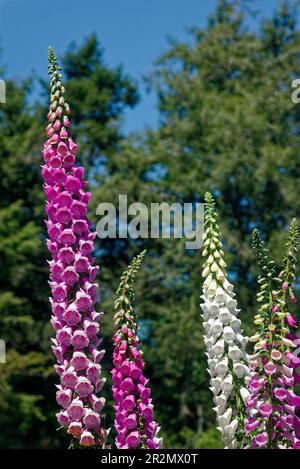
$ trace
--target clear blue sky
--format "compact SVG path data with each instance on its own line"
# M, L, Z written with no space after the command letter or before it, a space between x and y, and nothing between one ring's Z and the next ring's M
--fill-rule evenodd
M209 13L213 10L216 0L0 0L0 41L3 51L2 60L10 77L21 78L33 70L46 77L48 45L52 45L59 57L73 39L79 42L92 32L96 32L105 50L105 60L110 65L124 64L124 70L138 80L140 84L141 102L136 109L129 111L124 119L124 131L140 130L146 126L156 126L157 118L155 97L146 93L140 78L152 70L153 62L167 47L167 35L182 39L187 37L185 27L196 25L203 26ZM278 0L255 0L252 5L266 15L273 11L277 4Z

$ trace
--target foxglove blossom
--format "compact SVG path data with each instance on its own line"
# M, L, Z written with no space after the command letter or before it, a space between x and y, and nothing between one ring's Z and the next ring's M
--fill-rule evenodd
M49 70L51 85L51 102L48 116L49 124L46 130L48 139L44 145L43 156L45 163L42 167L42 174L44 181L44 189L47 201L46 208L47 218L46 223L49 237L47 244L53 260L49 261L52 315L51 321L56 333L52 348L57 361L56 370L60 378L56 398L62 409L57 415L58 422L73 437L71 447L105 447L106 432L102 424L101 413L105 400L99 394L105 382L101 375L101 360L105 352L99 349L102 340L98 337L99 324L102 314L95 311L97 285L94 280L99 267L93 266L92 252L94 247L95 233L90 230L91 224L87 217L87 206L91 196L85 189L84 169L74 163L77 147L70 135L69 122L70 108L65 98L65 89L62 83L60 71L53 50L49 47Z
M117 292L119 296L115 303L114 328L115 326L113 361L114 367L112 371L113 389L113 395L115 403L115 427L117 432L116 443L118 449L159 449L162 444L162 438L158 438L159 427L154 418L149 380L145 378L143 371L144 364L139 344L134 306L134 298L133 285L135 273L141 264L145 251L136 257L121 278L121 282Z
M241 327L241 322L238 316L239 311L233 290L233 285L227 280L226 268L218 224L216 223L217 214L214 200L211 194L207 193L205 197L205 225L203 255L205 261L202 275L205 279L203 285L203 301L201 305L204 331L204 339L209 366L208 370L210 377L210 388L213 394L215 409L217 416L218 428L222 435L226 448L232 448L239 447L243 438L244 412L245 406L244 401L249 394L245 386L246 379L249 373L245 348L248 340L243 334Z
M299 357L293 352L299 344L295 331L297 324L290 311L288 296L294 300L292 284L295 280L295 266L297 247L298 228L295 220L292 221L287 242L287 253L284 259L284 268L277 279L275 275L274 262L269 259L269 252L261 239L256 229L253 234L253 246L256 251L262 272L258 280L260 287L257 299L260 306L254 321L257 328L256 334L249 339L254 343L254 355L250 358L251 377L249 381L249 387L250 395L247 401L247 415L246 422L247 440L246 447L283 449L300 447L299 422L298 418L295 414L295 409L300 405L300 400L294 393L295 380L299 380L296 370L300 363ZM275 289L278 280L281 286Z

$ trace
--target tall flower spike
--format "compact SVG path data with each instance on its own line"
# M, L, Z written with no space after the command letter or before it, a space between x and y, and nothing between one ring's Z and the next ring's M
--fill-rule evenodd
M143 251L140 255L136 256L127 270L123 273L117 293L118 297L115 303L114 328L115 328L112 378L113 382L113 395L115 402L115 427L117 432L116 445L118 449L157 449L162 446L162 438L157 437L160 428L154 419L151 392L148 382L143 373L144 364L138 338L136 318L134 307L134 279L142 261L146 251Z
M56 399L62 409L57 415L58 421L72 437L71 447L93 447L104 448L107 433L103 426L103 421L101 412L105 402L104 398L98 396L105 382L101 375L100 362L105 352L98 350L102 340L98 336L100 319L102 314L95 311L96 294L98 285L94 282L98 267L94 266L92 255L96 233L90 231L91 224L87 217L87 206L91 196L89 192L85 192L84 169L74 163L77 146L70 137L69 130L70 123L69 119L70 109L65 97L65 92L59 67L53 51L49 48L49 69L51 89L48 118L49 122L46 131L48 138L44 145L43 156L45 163L42 167L46 199L47 227L49 238L46 243L52 256L50 263L50 278L52 315L51 321L56 333L52 348L58 363L55 367L60 379Z
M205 194L205 224L203 258L205 258L204 267L202 275L205 279L203 285L203 302L201 306L203 313L204 339L209 368L211 390L214 397L215 409L217 416L218 428L222 435L226 448L235 448L241 446L244 435L244 416L245 406L244 401L248 396L248 392L245 386L246 379L249 373L245 348L248 339L244 337L241 327L241 322L238 316L237 302L234 298L233 285L227 280L226 267L220 236L220 232L217 222L217 213L214 200L210 193Z
M247 408L246 429L248 442L246 447L257 448L276 448L280 449L295 448L300 447L295 428L298 420L295 414L295 407L299 401L293 390L296 373L295 368L299 365L300 359L291 351L300 343L293 331L297 325L295 320L289 311L287 291L293 300L292 283L295 279L295 269L297 246L298 229L295 219L291 225L287 242L287 253L283 260L283 269L278 279L275 275L274 261L270 260L270 254L256 229L253 233L252 241L261 269L261 273L258 279L260 290L257 296L259 309L254 321L258 331L250 340L255 343L254 348L255 353L250 359L251 376L249 383L250 396L247 401ZM279 281L281 287L275 289Z

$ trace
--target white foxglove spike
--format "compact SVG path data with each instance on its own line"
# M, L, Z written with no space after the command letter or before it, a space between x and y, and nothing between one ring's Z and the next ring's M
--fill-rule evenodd
M207 194L206 199L206 212L203 255L204 259L203 274L204 278L202 296L203 302L201 306L203 312L205 333L204 340L208 361L210 379L210 388L214 397L215 409L217 416L218 428L222 434L226 448L238 447L236 432L242 433L243 427L239 427L240 415L243 410L240 406L244 399L237 395L239 386L245 388L244 376L248 374L248 369L246 365L247 359L245 348L248 339L243 337L240 320L237 316L239 312L232 284L228 281L225 269L224 253L221 246L219 228L216 221L217 215L212 197Z

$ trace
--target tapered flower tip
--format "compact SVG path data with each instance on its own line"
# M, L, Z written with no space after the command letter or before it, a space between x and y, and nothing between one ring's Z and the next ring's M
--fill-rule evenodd
M214 199L212 195L208 190L205 194L205 197L204 198L206 203L209 204L214 204Z
M49 73L53 73L51 72L56 71L62 70L61 69L58 65L57 59L54 52L53 48L50 45L48 48L48 63Z
M48 59L49 63L53 63L55 60L55 56L53 48L50 45L48 48Z

